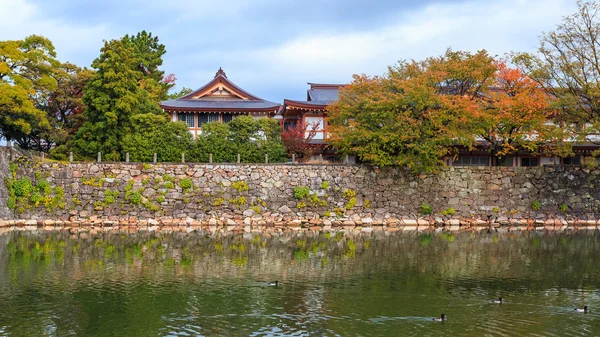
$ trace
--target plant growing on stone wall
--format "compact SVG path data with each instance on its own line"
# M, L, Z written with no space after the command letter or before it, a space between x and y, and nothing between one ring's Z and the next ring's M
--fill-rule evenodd
M344 190L343 194L345 199L350 199L356 197L356 191L349 189L345 190Z
M37 181L36 185L36 189L42 193L44 194L48 194L52 193L52 189L49 182L48 181L44 179L41 179Z
M236 181L231 184L231 187L241 193L242 192L250 190L246 182L242 180L243 181Z
M447 215L452 216L456 214L456 212L454 208L451 207L447 209L442 211L442 215L445 216Z
M72 204L76 205L80 205L82 204L81 200L78 199L78 194L76 194L72 197L71 202Z
M433 208L430 204L424 203L422 203L420 207L419 213L423 215L429 215L433 213Z
M565 203L561 203L558 207L558 209L559 211L564 213L567 212L569 208L567 204Z
M256 214L260 214L261 212L261 211L260 207L256 206L251 206L250 209L254 211Z
M305 202L303 201L301 201L297 203L297 207L298 209L302 209L306 207L307 206Z
M159 195L156 200L159 203L163 203L165 201L165 197L161 195Z
M356 198L355 197L351 197L348 201L348 202L345 207L346 207L347 210L351 209L355 206L356 202Z
M144 163L143 165L142 163L143 170L146 170L147 171L151 169L152 167L152 165L148 163Z
M24 197L26 198L30 196L34 188L29 178L28 177L24 177L17 180L12 184L12 189L13 187L15 196L20 197Z
M132 191L128 193L130 194L126 194L126 200L135 205L139 205L141 204L143 199L142 194L138 191Z
M335 214L339 217L343 217L344 213L344 210L340 208L335 208L334 210Z
M299 186L294 188L294 197L299 200L309 196L310 191L308 187L304 186Z
M175 187L176 186L172 183L174 182L169 181L165 181L164 186L164 188L169 189L174 189Z
M82 178L82 181L83 185L95 187L102 187L105 181L104 178L98 179L98 181L95 177L91 177L89 178Z
M499 212L499 208L497 207L493 207L492 212L497 213Z
M146 178L142 180L142 185L146 185L150 182L150 178Z
M191 178L187 177L182 179L181 179L178 184L181 189L185 192L193 187L193 182Z
M332 216L331 215L331 212L328 210L324 212L323 216L328 217Z
M243 205L247 204L247 199L244 197L246 196L240 196L238 197L233 199L227 200L231 203L239 207Z
M542 205L540 201L536 200L533 200L531 204L531 206L532 210L537 211L539 211L540 210Z
M371 203L369 199L365 199L364 202L365 209L366 208L371 208Z
M217 207L223 205L224 201L224 199L220 197L217 197L213 203L213 206Z
M115 203L116 199L119 195L120 193L118 190L112 191L108 189L104 191L104 203L108 205L108 204L112 204Z
M321 188L325 190L326 189L329 187L329 182L327 181L323 181L321 185Z

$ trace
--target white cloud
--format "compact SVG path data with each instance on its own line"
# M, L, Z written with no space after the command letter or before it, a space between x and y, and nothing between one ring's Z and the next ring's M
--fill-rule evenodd
M4 13L0 22L0 40L20 39L33 34L45 36L53 42L60 61L69 61L84 66L88 66L96 55L103 44L101 40L110 38L109 25L95 25L86 26L75 24L64 19L50 18L40 11L36 5L26 0L0 0L0 6Z
M296 37L290 41L274 47L256 50L248 54L249 62L254 66L243 76L255 76L255 80L265 83L276 81L296 81L302 83L309 81L349 81L353 73L381 74L385 72L387 66L395 63L400 59L421 59L443 53L448 46L456 50L472 50L486 49L493 55L500 55L512 51L533 51L538 43L538 37L543 31L553 29L560 21L562 16L575 11L575 3L569 0L495 0L455 3L435 4L411 12L398 14L397 24L358 33L313 35Z

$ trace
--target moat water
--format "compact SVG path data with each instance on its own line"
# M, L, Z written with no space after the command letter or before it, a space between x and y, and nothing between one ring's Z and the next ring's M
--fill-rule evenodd
M575 234L509 233L414 234L351 237L340 234L261 236L248 235L213 237L203 234L111 233L75 235L41 232L10 232L0 235L0 336L600 336L600 236L596 233ZM436 322L431 319L444 313L448 316L447 322ZM573 309L589 306L589 313L580 313ZM489 302L500 297L504 298L502 305ZM279 286L270 286L268 282L278 280Z

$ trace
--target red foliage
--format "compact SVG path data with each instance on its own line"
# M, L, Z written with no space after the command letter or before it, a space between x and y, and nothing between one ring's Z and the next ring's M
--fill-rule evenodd
M177 79L173 73L170 74L163 77L162 82L166 84L175 84L175 83Z
M299 161L305 161L310 159L313 153L313 147L310 143L317 133L318 124L314 123L305 123L299 122L293 126L284 126L281 136L283 144L288 152L288 156L294 154Z

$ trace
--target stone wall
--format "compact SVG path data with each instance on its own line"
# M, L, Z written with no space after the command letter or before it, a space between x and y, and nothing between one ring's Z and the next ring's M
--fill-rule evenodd
M0 219L10 218L12 215L6 204L8 197L8 191L6 186L4 183L5 179L10 176L10 171L9 166L10 156L9 151L0 148Z
M570 222L593 226L598 225L596 217L600 217L600 171L591 171L576 167L545 167L533 168L497 167L447 168L436 174L415 175L402 169L380 169L367 166L345 165L244 165L105 163L23 163L19 163L18 178L28 177L34 186L48 185L45 192L17 199L17 208L2 217L7 220L26 219L32 224L47 220L58 220L73 223L100 223L107 225L128 223L202 225L254 226L369 225L411 226L529 225L566 225ZM424 204L432 206L433 214L424 216L421 209ZM2 205L6 205L7 192L2 192ZM1 162L3 175L7 176L5 162ZM34 193L42 188L34 187Z

